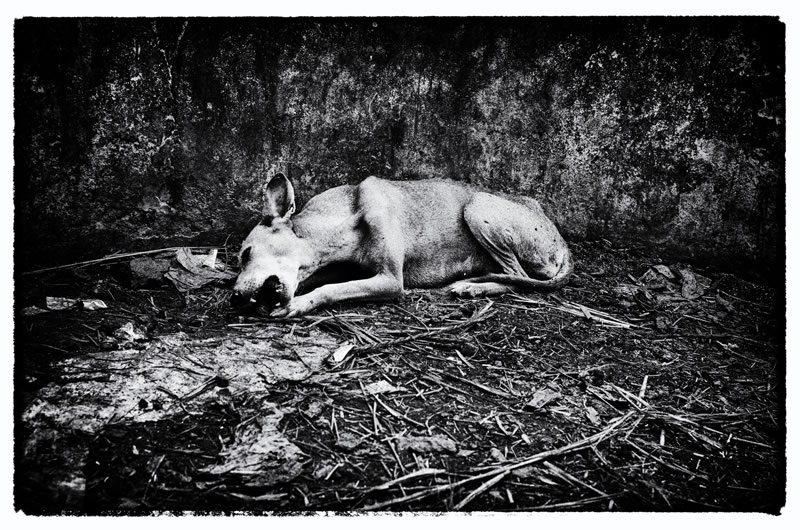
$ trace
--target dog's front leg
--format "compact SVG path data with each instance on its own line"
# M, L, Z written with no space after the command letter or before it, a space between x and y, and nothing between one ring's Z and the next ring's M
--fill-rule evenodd
M345 301L366 300L385 300L399 297L403 291L403 285L402 280L386 272L367 279L357 280L336 284L329 284L323 285L307 294L293 298L287 306L273 311L270 316L283 317L301 316L308 313L321 306Z

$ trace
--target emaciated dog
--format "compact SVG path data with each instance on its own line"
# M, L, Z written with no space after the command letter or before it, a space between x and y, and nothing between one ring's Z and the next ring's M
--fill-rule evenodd
M303 315L321 306L349 300L386 300L400 297L405 287L432 287L450 284L448 288L454 295L465 297L487 296L516 291L542 291L560 288L568 282L573 269L571 254L563 238L535 199L487 193L457 182L441 180L393 181L370 177L359 184L335 187L312 198L296 216L293 185L281 173L270 180L266 188L262 220L244 240L240 254L241 271L235 284L232 299L233 305L257 304L259 311L270 316L287 317ZM299 286L305 287L314 274L341 266L362 272L361 276L345 282L339 278L316 280L322 284L306 293L295 296Z

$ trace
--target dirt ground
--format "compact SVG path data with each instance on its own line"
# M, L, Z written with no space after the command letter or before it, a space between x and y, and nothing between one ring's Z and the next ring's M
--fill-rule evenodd
M135 286L129 259L16 277L15 307L15 505L26 513L151 513L155 511L266 512L386 510L399 511L528 511L551 510L628 511L749 511L778 513L785 500L785 294L711 269L693 268L602 242L572 244L576 260L575 281L556 293L468 300L453 299L438 291L411 290L396 303L345 304L300 319L274 320L235 312L228 303L229 285L214 283L183 293L167 282ZM48 297L102 300L107 308L32 311Z

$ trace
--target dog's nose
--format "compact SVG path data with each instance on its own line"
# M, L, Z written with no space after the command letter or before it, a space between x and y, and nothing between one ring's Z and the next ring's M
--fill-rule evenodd
M273 307L280 304L282 291L282 285L277 276L273 275L265 280L259 292L258 299L260 303L269 307Z
M241 292L234 291L231 297L230 302L233 307L237 308L246 305L249 301L248 297L244 296Z

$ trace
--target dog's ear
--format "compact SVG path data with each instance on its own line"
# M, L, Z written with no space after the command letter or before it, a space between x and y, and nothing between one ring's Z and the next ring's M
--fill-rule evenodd
M295 199L293 187L291 183L284 175L279 173L272 177L266 186L263 210L263 216L273 218L288 218L295 212Z

